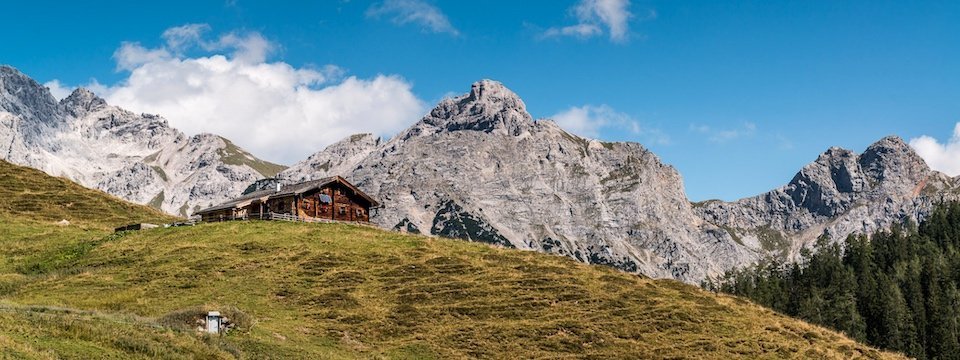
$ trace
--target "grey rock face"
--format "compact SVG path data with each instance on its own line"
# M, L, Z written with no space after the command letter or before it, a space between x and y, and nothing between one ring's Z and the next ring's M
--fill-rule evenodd
M841 241L851 234L867 234L909 221L917 222L925 217L937 202L960 199L960 192L954 191L960 182L930 169L923 160L899 137L886 137L868 147L862 154L838 148L831 148L819 156L816 161L806 166L784 187L753 197L731 202L709 201L696 207L697 214L710 223L723 227L747 245L793 259L797 257L801 248L808 246L823 235L834 241Z
M283 179L288 182L300 182L315 179L317 174L342 174L349 173L363 160L381 144L381 139L369 134L356 134L328 146L323 150L314 154L282 173Z
M61 123L59 117L62 111L56 100L45 87L10 66L0 66L0 111L24 118L26 124L33 125L44 124L50 126L57 126Z
M48 90L17 70L7 66L0 66L0 159L40 169L52 175L67 177L85 186L102 190L133 202L152 205L172 214L188 215L195 209L225 200L235 195L248 183L272 174L260 173L266 163L255 158L218 136L205 134L189 137L169 126L166 120L156 115L136 114L110 105L89 90L80 88L58 103Z
M637 143L605 143L568 134L550 120L533 121L520 98L497 82L486 80L473 84L469 93L442 102L420 121L384 144L368 135L357 135L331 146L279 174L281 181L292 182L341 174L384 203L374 219L380 226L406 232L423 232L569 256L588 263L603 264L656 277L671 277L693 283L731 268L748 265L767 255L795 259L801 249L824 235L838 241L853 233L867 233L909 220L922 219L937 201L958 198L960 181L931 170L899 137L884 138L860 154L833 147L799 172L786 186L758 196L733 202L710 201L691 205L685 195L679 173Z
M654 276L694 281L758 257L758 253L736 243L728 233L697 218L684 193L678 172L637 143L604 143L568 134L550 120L533 121L519 97L499 83L487 80L474 84L468 94L443 101L423 119L389 141L378 145L373 140L345 151L346 139L279 174L281 178L291 182L340 174L384 203L373 220L383 227L413 232L422 232L570 256L585 262L605 264ZM316 166L316 164L338 164L337 168Z

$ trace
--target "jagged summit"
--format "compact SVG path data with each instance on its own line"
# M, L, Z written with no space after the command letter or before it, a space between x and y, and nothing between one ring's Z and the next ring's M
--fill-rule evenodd
M895 135L888 135L870 145L867 150L868 151L874 148L885 148L905 150L909 150L910 148L908 144L899 136Z
M883 138L873 143L863 152L862 156L869 159L880 158L888 158L892 157L899 158L906 161L925 162L901 137L892 135Z
M401 138L444 131L457 131L468 130L518 135L534 123L532 117L526 110L525 105L519 96L500 83L492 80L482 80L472 84L470 92L460 96L443 100L426 116L401 136Z
M80 87L76 89L67 97L60 101L60 104L67 112L76 117L82 116L88 113L96 111L108 106L107 102L88 89Z
M707 221L736 233L747 243L754 241L760 246L777 250L790 257L796 256L800 248L823 236L839 242L849 234L867 234L910 220L917 222L927 215L935 202L957 198L958 192L950 192L959 185L957 181L929 168L922 158L899 136L887 136L867 147L861 154L845 149L833 147L824 152L813 162L803 167L787 185L767 193L733 202L712 202L697 208L698 214ZM791 243L781 242L791 238Z
M823 202L837 201L839 193L851 193L871 191L898 192L909 191L931 174L931 170L919 155L898 136L888 136L870 145L862 154L838 147L832 147L823 153L813 162L805 166L784 189L791 196L798 206L815 209L825 215L836 215L836 211L843 211L847 209L833 209L824 213L825 209ZM822 200L812 200L818 204L811 208L811 199L809 195Z
M865 172L878 181L895 183L901 186L909 186L929 175L930 169L924 160L908 145L899 136L887 136L868 147L860 157L859 163Z
M505 107L516 108L520 110L526 111L525 105L518 95L509 89L500 82L488 79L483 79L472 84L470 92L465 95L464 101L473 102L482 102L503 103Z
M551 121L535 122L518 96L498 82L485 79L473 84L468 93L442 101L428 115L395 138L379 145L372 136L355 136L342 140L277 175L286 181L302 181L340 174L383 203L373 221L384 227L559 254L590 263L607 265L652 276L697 281L755 257L718 228L700 224L684 194L682 180L676 170L636 143L605 143L568 134Z

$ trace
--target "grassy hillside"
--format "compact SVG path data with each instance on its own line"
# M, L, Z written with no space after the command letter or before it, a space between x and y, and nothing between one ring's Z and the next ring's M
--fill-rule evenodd
M62 261L88 250L94 242L112 233L112 229L121 225L140 222L163 223L178 220L154 209L130 203L102 192L85 188L68 180L49 176L39 170L13 165L0 159L0 260L0 272L23 271L23 260L39 253L49 254L51 262ZM0 296L4 286L0 282ZM64 219L69 224L60 224Z
M49 176L38 170L11 164L0 159L0 218L7 221L26 222L44 225L67 220L75 227L80 227L91 230L108 230L121 223L131 223L144 221L159 222L175 220L173 218L149 207L133 204L99 191L88 189L68 180Z
M71 233L52 223L58 217L79 215L71 209L83 207L75 203L66 211L37 220L23 212L0 211L0 338L0 358L88 358L98 353L116 357L217 358L686 358L852 358L897 358L854 342L836 333L773 313L739 298L714 294L673 281L650 280L549 255L496 248L461 241L404 235L356 225L235 222L114 234L104 231L109 221L127 222L159 215L143 207L130 206L130 214L90 211L90 219L76 218L86 228ZM193 330L195 318L207 310L221 310L237 323L237 329L222 337L200 336ZM9 193L16 199L47 191L26 186L26 191ZM0 181L8 181L10 166L0 168ZM113 200L93 198L109 207Z

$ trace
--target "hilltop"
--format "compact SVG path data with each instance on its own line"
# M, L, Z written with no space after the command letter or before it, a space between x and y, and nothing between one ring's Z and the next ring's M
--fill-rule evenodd
M851 341L842 335L780 315L735 297L713 294L673 280L654 280L574 261L569 258L445 239L402 234L359 225L262 222L233 222L112 234L108 228L124 222L170 219L149 208L132 204L29 169L0 162L0 188L9 205L0 209L0 259L0 357L47 358L82 358L91 356L191 358L459 358L463 357L584 358L756 357L897 358ZM218 339L196 335L192 319L205 310L222 310L237 322L236 330ZM65 217L71 225L57 225Z

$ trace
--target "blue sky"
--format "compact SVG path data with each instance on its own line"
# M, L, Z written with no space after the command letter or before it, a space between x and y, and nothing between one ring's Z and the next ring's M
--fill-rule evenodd
M682 173L690 199L733 199L757 194L787 183L798 169L832 145L860 151L883 136L895 134L913 142L933 166L957 176L960 171L960 134L954 135L960 112L960 1L895 2L891 1L628 1L624 0L482 1L476 2L415 0L294 2L237 0L224 2L17 2L4 5L0 63L11 64L39 81L62 87L91 86L110 101L135 111L158 112L187 132L209 131L221 133L266 159L290 164L349 132L366 130L387 136L410 125L441 97L466 92L472 82L482 78L498 79L520 95L534 117L557 117L574 132L600 139L641 142ZM245 121L271 122L292 133L324 133L285 151L276 150L285 133L267 134L271 130L239 131ZM264 95L256 87L244 88L230 76L246 76L263 70L268 84L281 86ZM159 74L224 85L199 86L186 80L157 83ZM173 107L194 104L199 110L190 113Z

